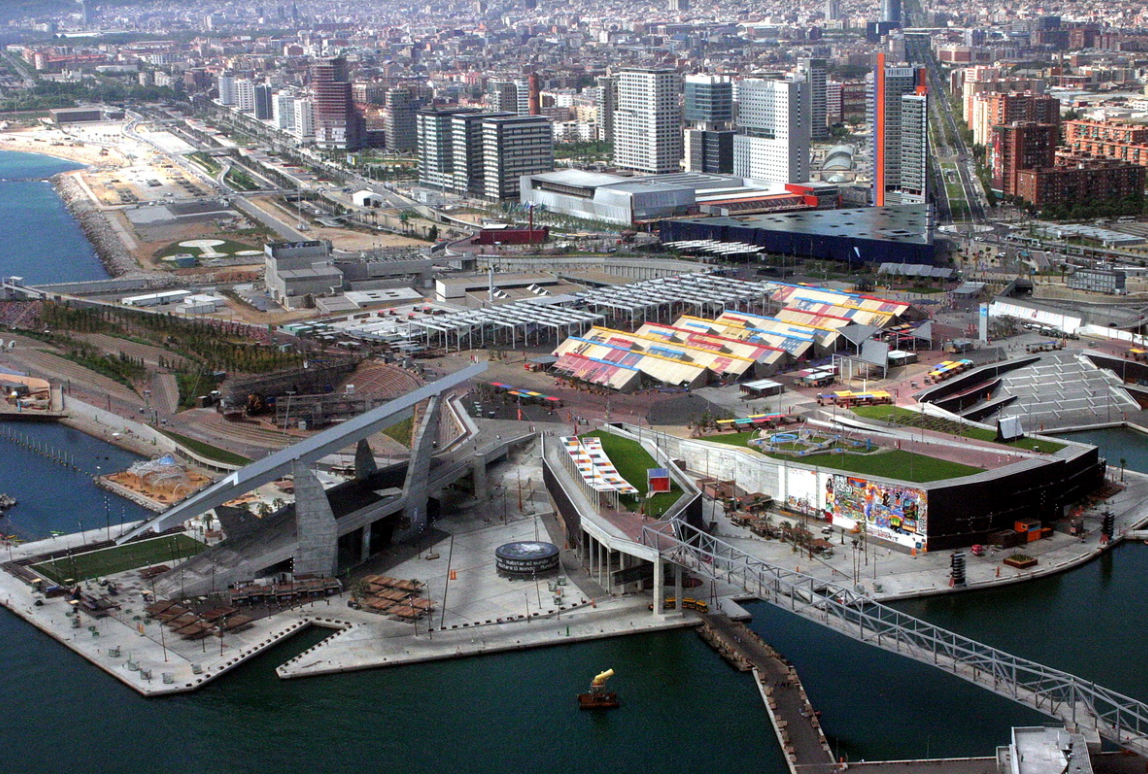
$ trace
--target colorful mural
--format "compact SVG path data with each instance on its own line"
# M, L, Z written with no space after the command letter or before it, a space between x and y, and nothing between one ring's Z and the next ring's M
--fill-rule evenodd
M868 534L913 548L927 548L927 496L925 491L916 488L896 486L846 475L836 474L826 480L826 510L830 512L835 523L850 522L861 524Z

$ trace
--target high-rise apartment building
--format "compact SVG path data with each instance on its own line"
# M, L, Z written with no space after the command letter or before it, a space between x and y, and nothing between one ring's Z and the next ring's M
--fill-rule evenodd
M614 115L614 164L620 168L655 174L679 171L683 147L679 96L682 81L677 70L670 68L625 68L618 72L617 105Z
M684 115L687 128L684 132L684 166L686 171L695 172L730 174L733 170L733 143L734 133L731 129L733 118L733 83L729 76L703 75L687 75L684 80Z
M272 102L272 124L276 129L287 132L293 132L295 115L294 105L296 96L288 92L280 92L273 95Z
M1022 170L1054 166L1056 151L1059 140L1059 129L1056 125L1031 122L1018 122L1012 124L995 127L990 148L990 164L992 171L992 187L996 192L1008 196L1016 195L1016 174Z
M322 149L355 151L363 147L365 143L365 123L352 98L352 86L349 80L346 60L340 57L320 59L311 68L311 86L314 104L315 137L317 146Z
M1016 195L1039 209L1056 206L1071 208L1078 205L1093 205L1106 202L1116 202L1129 197L1144 194L1147 171L1145 167L1109 159L1078 158L1065 156L1058 157L1056 166L1021 170L1016 175Z
M398 153L407 153L417 150L417 137L416 114L421 104L408 89L402 88L388 89L384 98L385 108L384 127L386 146L388 150Z
M314 139L314 106L311 98L299 98L294 101L294 122L293 135L300 140Z
M441 190L454 190L454 137L452 129L452 121L455 115L476 114L480 112L476 109L431 109L419 111L416 116L417 149L420 184Z
M870 108L870 124L873 128L873 205L878 206L925 203L928 160L928 93L925 69L913 66L888 66L884 54L878 54Z
M253 113L255 101L255 82L247 78L240 78L234 80L233 100L232 105L238 112L245 113Z
M519 116L511 112L484 112L470 108L423 109L416 114L420 184L459 194L497 200L518 198L519 192L519 176L553 170L553 132L549 119L542 116Z
M824 13L826 21L838 21L843 18L842 11L841 0L826 0Z
M1120 160L1148 167L1148 126L1089 120L1072 120L1064 123L1064 143L1075 153Z
M808 122L810 113L808 105L809 91L807 82L796 77L784 80L747 79L739 82L736 124L740 132L733 138L734 174L760 181L781 183L800 182L809 180L810 132Z
M843 121L844 117L844 103L843 99L844 85L840 83L828 82L826 89L826 121L828 126Z
M598 110L598 123L600 130L600 136L603 141L614 142L614 118L617 105L617 91L618 79L616 75L604 75L596 78L597 87L596 106Z
M824 140L829 138L829 131L827 119L828 107L828 66L825 59L817 58L801 58L799 62L799 70L808 85L810 97L808 101L810 112L809 124L811 133L811 140Z
M455 193L481 198L486 194L485 176L483 124L487 118L502 117L510 117L516 115L513 111L480 112L457 113L452 116L450 130L453 144L452 159L452 189Z
M982 93L975 96L971 128L973 132L973 140L975 144L987 146L991 142L993 127L1020 122L1032 122L1060 126L1060 101L1055 97L1042 94L1024 93Z
M236 77L230 73L223 73L219 75L217 85L219 104L225 106L231 106L235 104Z
M484 171L484 198L494 201L517 199L520 195L520 178L525 175L531 175L554 170L553 133L550 119L539 115L516 115L512 116L489 116L482 121L482 155Z

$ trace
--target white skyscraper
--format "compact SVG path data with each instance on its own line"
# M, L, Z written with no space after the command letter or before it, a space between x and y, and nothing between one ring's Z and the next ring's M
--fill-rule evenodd
M618 71L617 107L614 112L614 163L621 168L651 173L667 173L679 171L683 145L679 97L681 89L681 78L677 70L669 68L629 68Z
M218 79L218 101L220 105L229 106L235 104L235 87L236 79L231 73L222 73Z
M233 105L237 111L245 113L252 113L255 109L255 82L247 78L242 78L234 80L234 98Z
M278 92L272 98L272 123L275 128L287 132L293 132L295 124L295 110L294 105L296 96L288 92Z
M293 132L294 136L301 140L310 139L314 138L314 110L312 101L307 98L294 99L294 125Z
M798 79L778 80L746 79L739 83L739 108L737 124L742 133L734 137L734 174L759 181L782 183L807 181L809 176L810 130L809 90L806 82Z

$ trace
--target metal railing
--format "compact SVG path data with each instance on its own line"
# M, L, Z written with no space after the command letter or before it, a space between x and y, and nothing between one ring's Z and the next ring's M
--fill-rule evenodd
M665 522L643 528L641 542L656 549L667 559L715 579L729 582L772 604L858 640L931 665L1057 719L1082 731L1095 730L1099 735L1141 755L1148 755L1148 705L1079 677L1010 654L894 610L848 588L766 562L681 521L672 522L672 533Z

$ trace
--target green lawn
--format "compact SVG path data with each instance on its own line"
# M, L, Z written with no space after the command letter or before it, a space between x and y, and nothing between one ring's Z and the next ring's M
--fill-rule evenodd
M851 410L860 417L891 422L911 426L919 426L923 415L905 408L888 405L884 406L872 406L856 407ZM983 441L997 443L995 431L933 417L926 428ZM1033 439L1028 437L1000 444L1005 446L1037 452L1053 453L1064 448L1064 444L1051 441Z
M234 166L228 172L225 177L225 181L234 188L240 191L251 191L256 190L260 187L256 182L246 171Z
M211 249L232 258L242 251L260 250L258 246L229 239L221 239L222 244L216 245ZM198 258L202 255L201 249L181 246L180 242L174 242L154 253L154 259L158 260L180 254L190 254ZM251 256L252 263L261 263L263 259L259 256Z
M868 454L822 454L799 460L805 464L857 474L880 476L921 483L976 474L983 471L978 468L901 450L888 450L884 452ZM766 455L792 460L793 456L777 455Z
M649 453L637 442L600 430L585 433L582 437L593 437L601 439L603 449L621 476L641 492L645 492L647 485L647 469L661 467ZM647 500L646 514L651 517L658 517L671 507L681 496L681 490L676 482L671 482L672 492L655 494ZM627 498L621 498L624 505L631 510L637 510L643 498L637 498L634 503L627 502Z
M413 416L408 418L383 430L383 434L395 440L407 448L411 448L413 428Z
M981 469L902 450L878 450L866 453L842 453L825 452L803 457L787 454L762 452L757 446L748 446L748 441L757 435L755 430L707 437L702 440L743 447L776 459L782 459L819 467L853 473L885 476L913 482L926 482L981 473Z
M227 464L238 465L246 465L252 462L250 459L234 453L165 429L156 428L157 430L187 449L208 459Z
M33 569L59 584L69 578L75 583L140 568L161 564L172 566L182 559L196 555L205 549L206 545L184 534L175 534L57 559L35 565Z
M218 174L222 167L213 157L206 153L202 152L188 154L187 158L204 169L212 175Z

